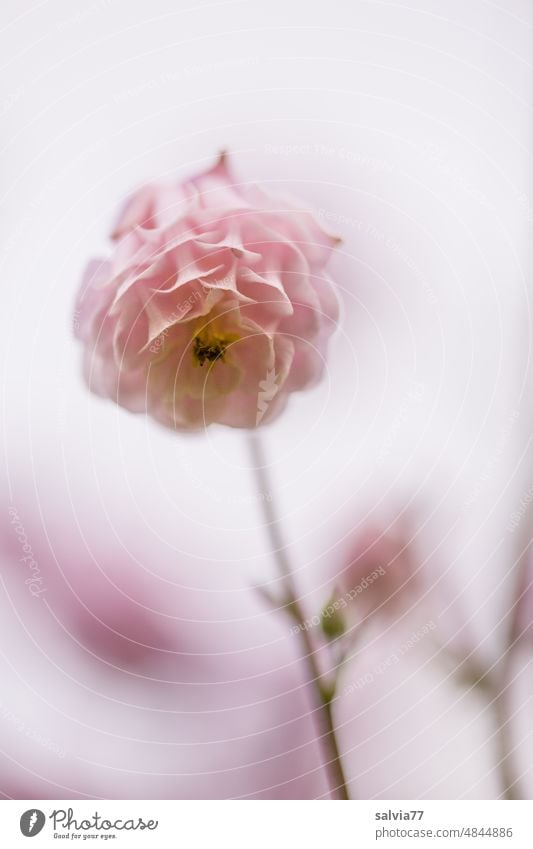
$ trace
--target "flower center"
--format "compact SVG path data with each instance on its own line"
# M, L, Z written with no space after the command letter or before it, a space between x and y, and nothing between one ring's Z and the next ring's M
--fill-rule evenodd
M218 360L224 362L224 356L228 345L235 341L238 337L232 334L227 335L211 334L201 334L195 337L193 345L193 358L195 365L203 366L206 361L213 363Z

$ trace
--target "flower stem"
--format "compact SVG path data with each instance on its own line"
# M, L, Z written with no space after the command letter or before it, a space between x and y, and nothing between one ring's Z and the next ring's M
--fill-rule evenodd
M447 647L434 642L434 646L446 660L447 667L455 677L457 684L473 691L477 688L487 698L494 713L496 728L494 736L497 753L497 766L502 788L500 798L508 800L521 799L518 783L518 779L514 776L511 721L508 715L508 694L511 683L510 678L512 641L510 648L505 649L498 663L490 669L483 669L471 656L462 659Z
M501 798L508 800L517 800L522 798L519 790L518 779L514 776L513 761L514 750L512 745L511 728L511 719L508 714L508 692L510 685L508 679L509 663L505 655L502 664L502 670L499 680L499 686L494 687L497 691L494 697L493 706L496 720L497 730L496 738L498 754L498 765L502 788Z
M321 745L331 794L337 799L348 800L349 796L336 737L332 714L331 693L323 685L310 635L305 627L300 627L297 632L301 645L301 658L306 668L306 682L314 707L313 713L318 726L318 738ZM298 625L303 625L305 618L304 613L300 605L289 560L283 538L279 519L276 513L262 442L257 434L249 434L249 446L253 464L253 469L272 549L283 584L285 609Z

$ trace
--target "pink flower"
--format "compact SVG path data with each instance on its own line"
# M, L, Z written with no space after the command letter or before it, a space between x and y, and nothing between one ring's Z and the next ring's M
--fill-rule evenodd
M99 569L74 534L64 529L59 543L55 538L53 550L47 538L50 529L45 537L28 509L22 523L17 511L11 508L7 511L10 528L0 528L0 557L3 561L5 577L24 590L23 597L26 604L34 605L37 598L46 599L47 605L40 605L40 612L52 611L65 630L63 637L67 636L90 657L119 669L150 669L165 659L175 666L176 658L183 646L183 635L173 633L168 617L157 612L162 604L162 595L140 576L133 562L121 552L105 549L99 556Z
M416 565L413 558L413 553L406 537L397 529L385 531L378 526L369 525L355 537L348 552L347 562L340 576L340 584L359 614L365 616L379 609L392 609L402 602L408 593L414 594L418 589L418 580L416 576Z
M193 430L215 422L237 427L252 427L272 420L283 408L290 392L312 386L323 373L326 344L338 318L338 301L324 269L336 239L325 233L310 213L283 198L273 198L257 187L240 185L233 180L224 154L210 170L179 184L144 186L127 201L114 228L115 250L110 260L90 263L78 298L76 332L84 344L84 373L92 390L135 412L148 413L164 425L179 430Z
M206 562L198 585L189 579L199 562L191 555L177 554L169 567L167 545L146 545L140 523L128 525L127 549L117 545L117 529L108 521L100 521L71 479L67 488L42 480L38 493L27 490L20 470L12 493L16 504L0 502L0 562L2 573L0 600L0 640L3 656L0 702L0 795L17 799L132 798L316 798L326 792L315 728L296 660L288 643L265 641L270 616L250 593L247 584L222 592L208 578L220 573L220 564ZM27 580L42 578L42 595L35 596ZM178 530L183 547L188 530L185 525Z

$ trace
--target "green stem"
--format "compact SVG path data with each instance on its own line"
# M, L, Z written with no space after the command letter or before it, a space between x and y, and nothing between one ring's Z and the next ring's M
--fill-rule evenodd
M333 720L331 699L327 688L323 685L314 649L306 627L299 627L297 633L301 643L301 658L306 668L306 681L314 706L313 714L316 719L319 731L318 738L323 750L324 761L331 793L338 799L348 800L349 796L336 737ZM249 438L249 446L253 464L253 469L272 549L283 584L286 611L299 626L304 623L305 616L299 602L289 560L283 539L279 519L276 514L273 497L266 498L272 494L263 447L258 434L251 434Z
M510 682L509 678L510 668L510 653L506 651L501 662L501 670L495 690L493 705L497 728L496 737L498 756L498 764L502 787L502 798L508 800L517 800L522 798L520 793L518 780L514 772L514 752L512 744L511 733L512 728L508 708Z

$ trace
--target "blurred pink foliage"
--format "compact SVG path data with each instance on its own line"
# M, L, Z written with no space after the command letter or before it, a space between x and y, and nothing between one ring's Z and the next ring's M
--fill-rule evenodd
M1 533L2 579L0 601L1 668L4 686L0 707L0 790L6 797L61 798L91 797L116 798L313 798L326 792L312 723L296 657L285 637L279 644L280 622L273 624L247 587L230 601L214 592L184 586L181 578L195 566L182 560L175 565L176 581L170 581L155 559L146 567L135 555L140 538L132 532L126 552L106 528L93 524L89 540L69 517L69 505L58 500L44 508L47 516L44 527L31 497L17 499L18 535L6 508ZM33 574L23 560L21 543L30 546L41 593L35 597L25 582Z

